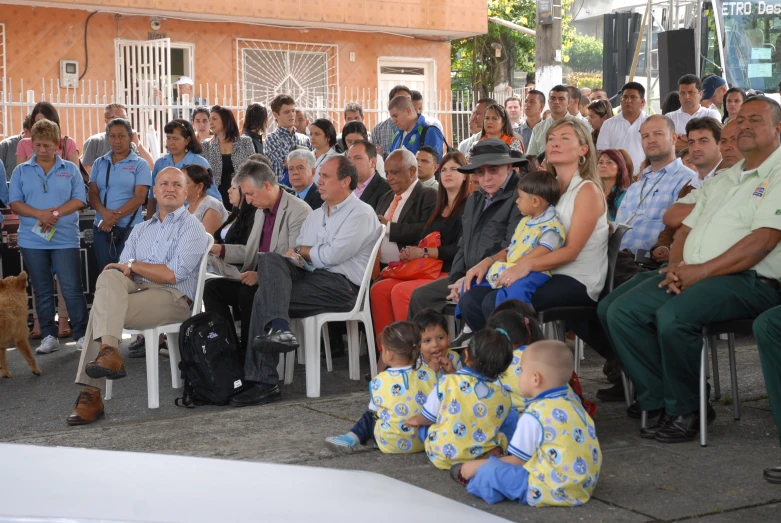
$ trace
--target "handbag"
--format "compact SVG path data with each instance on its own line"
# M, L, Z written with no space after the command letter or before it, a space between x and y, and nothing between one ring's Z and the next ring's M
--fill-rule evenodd
M384 279L411 280L422 279L435 280L440 275L443 264L443 260L432 258L418 258L420 259L411 260L404 262L392 262L380 272L380 277ZM432 232L421 240L418 245L419 248L437 248L441 246L441 232Z

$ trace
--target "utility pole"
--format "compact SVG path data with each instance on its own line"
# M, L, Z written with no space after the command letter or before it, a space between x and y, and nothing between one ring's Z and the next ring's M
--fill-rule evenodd
M535 42L535 49L536 89L542 91L547 96L551 88L562 83L562 13L561 0L537 0L537 22Z

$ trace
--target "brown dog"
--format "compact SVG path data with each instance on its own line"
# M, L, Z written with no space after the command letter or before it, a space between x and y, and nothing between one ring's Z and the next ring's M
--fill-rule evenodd
M0 378L8 378L13 377L7 366L6 351L9 344L13 343L24 358L33 374L40 376L42 372L38 367L28 341L29 332L27 322L28 310L27 305L28 301L26 289L27 285L27 273L23 272L17 276L10 276L0 281L0 319Z

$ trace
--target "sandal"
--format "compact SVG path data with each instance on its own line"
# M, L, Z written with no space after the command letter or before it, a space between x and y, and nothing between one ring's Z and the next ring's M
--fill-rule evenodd
M42 332L40 331L31 331L30 336L31 340L41 340L42 338Z
M65 329L60 329L58 333L58 337L61 338L68 338L72 337L72 331L69 327Z
M461 469L463 464L456 464L451 467L449 472L452 479L457 482L465 486L467 485L469 481L461 475Z

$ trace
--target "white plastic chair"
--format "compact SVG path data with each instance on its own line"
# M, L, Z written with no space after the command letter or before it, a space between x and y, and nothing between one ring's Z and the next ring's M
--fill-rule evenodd
M349 376L352 380L360 380L360 343L358 321L363 323L367 333L367 349L369 356L371 377L377 374L376 351L370 305L369 290L371 276L385 231L384 224L374 246L362 280L353 310L345 313L325 313L310 317L291 320L291 328L297 333L301 333L299 340L305 352L306 378L307 397L320 397L320 373L321 369L320 344L320 335L324 325L330 322L347 322L348 342ZM285 383L288 383L288 371L292 383L292 365L295 359L295 354L291 352L286 355L286 376ZM330 361L330 351L326 351L326 356Z
M180 361L179 344L179 331L182 323L174 323L141 330L132 330L124 329L122 334L136 335L143 333L145 340L148 399L148 408L159 408L159 362L158 341L161 334L166 335L171 369L172 388L176 389L184 387L178 366ZM208 244L200 264L196 292L192 307L192 316L200 313L202 308L203 294L207 270L208 253L213 244L214 240L211 235L207 235L208 239ZM113 380L106 380L105 400L111 400L113 391Z

